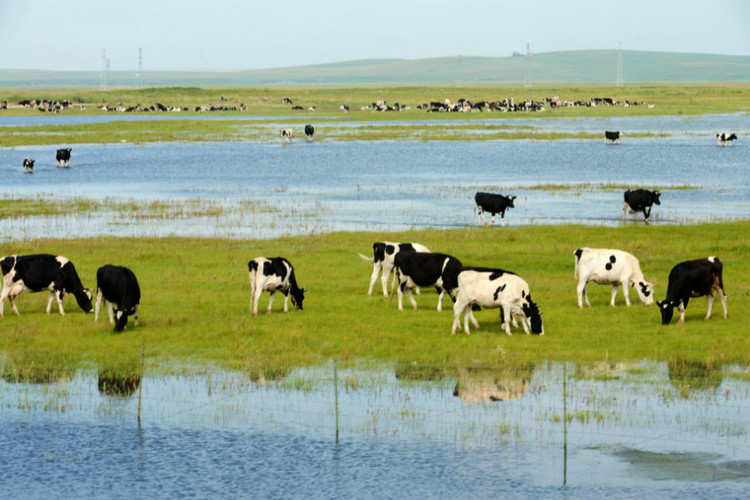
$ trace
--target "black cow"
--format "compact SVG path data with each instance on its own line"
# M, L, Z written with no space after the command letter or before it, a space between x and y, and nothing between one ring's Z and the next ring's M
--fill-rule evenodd
M398 295L398 308L402 311L403 293L407 294L413 308L417 310L417 305L412 294L412 289L419 287L435 287L439 294L437 310L441 312L443 295L447 292L455 303L455 292L458 286L457 278L462 268L461 262L454 257L445 254L408 251L396 253L394 260L396 276L399 282Z
M717 145L731 145L732 141L737 139L737 135L734 133L728 134L730 133L720 133L716 134L717 140Z
M33 173L33 170L35 161L33 159L26 157L23 162L24 171L27 173Z
M643 189L637 189L635 190L629 190L625 191L624 196L623 218L625 218L628 212L633 213L640 211L642 211L644 216L644 220L647 220L650 215L652 204L660 205L660 192L656 190L651 191Z
M305 132L307 141L310 142L313 140L314 131L314 127L310 124L306 124L304 131Z
M622 135L621 131L605 131L605 142L608 140L614 143L620 144L620 139Z
M73 264L65 257L46 254L37 254L22 256L8 256L0 259L0 264L4 276L2 290L0 294L0 317L5 316L3 311L5 299L9 298L15 314L19 314L14 300L24 291L37 292L47 289L50 293L46 313L50 314L52 302L56 297L61 316L65 314L62 302L63 297L69 293L73 293L81 309L87 313L92 312L91 297L91 291L84 288Z
M507 208L514 208L514 201L517 197L513 195L504 196L504 195L482 192L477 192L475 196L476 207L475 208L475 214L478 210L478 224L481 224L482 219L487 226L487 222L483 214L483 211L489 211L492 215L491 224L494 224L494 220L497 213L501 214L502 224L504 228L504 214Z
M134 325L138 327L139 316L140 288L134 273L126 267L110 265L106 265L99 268L97 272L97 294L95 310L95 321L98 321L99 312L103 298L108 302L107 307L110 324L115 324L115 331L122 331L126 326L128 316L134 315ZM116 322L113 309L113 305L117 305Z
M674 266L669 275L666 299L657 303L661 311L663 325L669 324L673 316L673 308L678 306L679 312L678 324L682 324L689 299L693 297L707 296L708 304L708 310L705 320L711 317L714 299L713 292L718 292L724 311L724 318L728 318L726 296L723 287L722 264L717 257L712 256L707 258L683 262Z
M66 148L64 149L57 149L56 154L57 165L63 167L69 167L69 162L71 155L71 148Z
M257 316L259 299L263 291L270 291L270 297L266 313L270 314L276 291L284 292L284 312L288 312L288 300L291 293L292 302L299 310L303 309L302 305L306 289L301 289L297 284L293 268L290 262L282 257L269 258L259 257L248 262L251 285L251 306L253 315Z
M374 263L373 270L367 296L372 297L373 288L378 276L382 271L381 282L384 296L388 298L387 281L394 266L394 259L396 254L403 251L406 252L412 251L423 252L429 252L429 248L417 243L399 243L386 241L373 243L373 257L371 258L359 253L358 254L362 259Z

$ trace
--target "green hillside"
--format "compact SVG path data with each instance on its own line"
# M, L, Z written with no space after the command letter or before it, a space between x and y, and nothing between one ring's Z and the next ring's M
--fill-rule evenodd
M485 57L456 56L418 60L380 59L341 62L317 65L231 72L144 72L143 83L147 86L188 85L213 85L228 86L291 83L443 83L479 82L523 83L526 65L526 57ZM622 51L623 82L727 82L750 81L750 56L736 56L635 51ZM587 50L534 54L529 59L532 84L548 82L614 83L616 79L618 51L614 50ZM67 72L35 70L0 69L0 86L13 87L38 86L100 86L101 72ZM109 86L135 86L135 72L112 71L106 80Z

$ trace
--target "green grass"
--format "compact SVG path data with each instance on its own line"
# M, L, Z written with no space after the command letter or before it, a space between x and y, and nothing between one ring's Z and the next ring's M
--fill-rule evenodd
M83 364L92 362L109 370L119 366L137 367L143 342L149 369L171 370L186 366L233 368L266 378L285 374L291 366L317 365L334 358L344 365L366 360L415 367L412 371L438 374L460 367L526 366L550 360L580 363L651 360L712 366L750 363L750 337L747 333L750 299L749 221L691 226L630 226L615 228L566 226L415 231L401 234L342 233L261 240L222 240L189 238L45 240L0 244L0 255L49 252L66 256L74 262L85 285L93 288L96 268L109 262L133 268L142 286L141 326L117 335L101 316L98 324L80 311L71 296L66 299L66 316L44 314L48 294L23 294L17 302L22 315L16 318L6 303L5 318L0 319L0 347L5 378L40 380L65 376ZM527 280L544 316L546 336L525 336L520 328L509 338L500 329L497 309L476 313L481 329L451 337L452 309L446 298L442 314L435 311L437 294L427 289L418 297L419 309L398 311L395 299L365 296L372 268L355 253L368 253L374 240L419 241L434 250L453 254L467 265L497 266L517 272ZM691 300L684 325L661 326L658 308L642 306L632 290L633 307L626 308L620 294L617 308L608 307L610 288L591 284L588 291L593 308L577 309L573 271L573 251L580 246L621 248L638 256L646 277L657 284L657 299L665 295L669 269L680 261L714 255L722 258L730 317L725 321L718 306L712 319L705 322L706 302L703 297ZM285 255L294 264L300 285L309 289L303 311L282 312L282 297L277 298L272 315L250 315L247 260L260 256ZM268 294L264 294L259 309L266 308Z

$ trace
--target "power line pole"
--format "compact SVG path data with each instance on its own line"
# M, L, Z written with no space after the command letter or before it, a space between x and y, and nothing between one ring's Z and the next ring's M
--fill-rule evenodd
M527 41L525 64L525 68L524 87L532 87L531 81L530 66L530 46Z

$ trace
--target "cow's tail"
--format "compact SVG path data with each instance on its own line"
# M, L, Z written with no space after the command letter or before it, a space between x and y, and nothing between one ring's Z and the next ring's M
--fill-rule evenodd
M374 257L368 257L364 255L361 253L357 252L360 258L361 258L366 261L370 262L374 262Z

